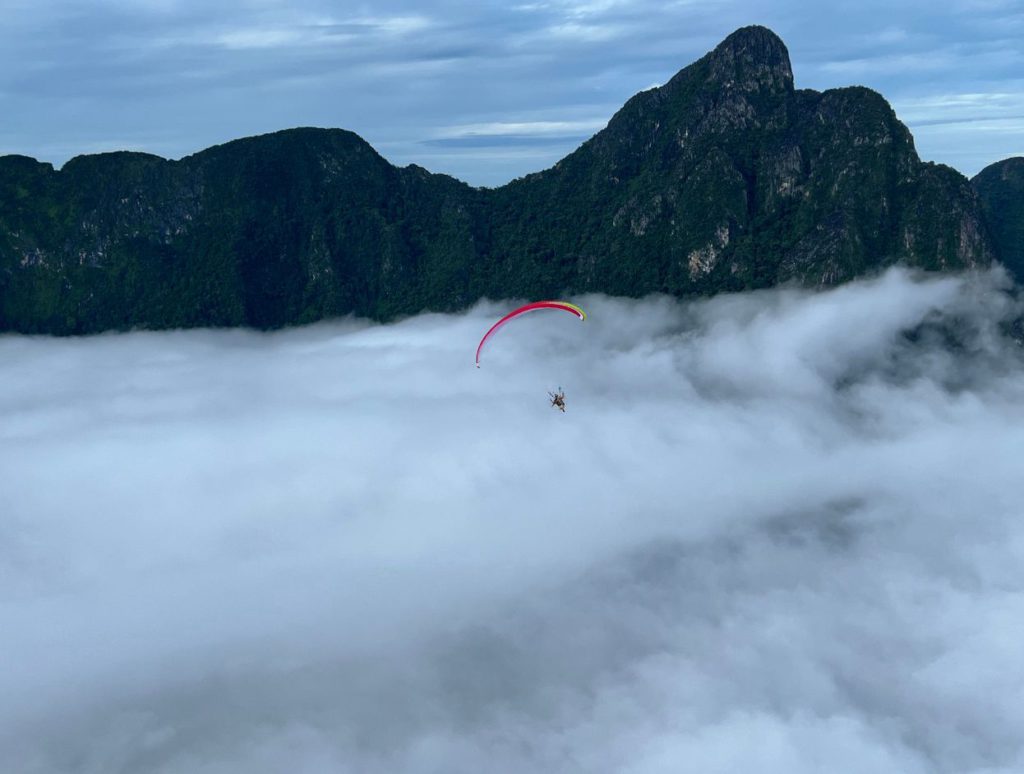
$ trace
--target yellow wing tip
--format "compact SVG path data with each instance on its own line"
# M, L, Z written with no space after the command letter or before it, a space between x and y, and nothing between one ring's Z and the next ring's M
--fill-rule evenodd
M581 321L585 321L587 317L586 312L582 308L577 305L566 301L561 302L562 303L579 313Z

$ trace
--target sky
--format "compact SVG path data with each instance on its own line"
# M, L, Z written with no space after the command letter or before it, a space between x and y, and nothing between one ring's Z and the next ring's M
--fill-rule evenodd
M663 83L742 25L764 24L780 35L790 50L797 88L818 89L864 84L881 92L910 127L923 159L949 164L970 177L989 164L1024 151L1024 0L832 0L538 0L534 1L376 0L372 4L301 0L0 0L0 153L20 153L59 165L78 154L131 148L175 159L228 140L298 126L338 127L356 132L395 165L417 164L479 186L494 186L552 165L600 129L632 94Z
M1024 549L1020 465L1024 439L1024 352L1000 325L1020 312L999 272L924 277L897 269L818 294L787 288L703 300L575 298L589 313L585 323L561 312L538 312L503 327L472 366L477 339L513 302L483 302L459 315L423 315L385 326L349 318L276 333L242 331L135 332L82 339L0 336L0 748L6 769L24 774L177 774L579 772L1004 773L1024 771ZM547 390L565 389L566 413L548 406Z

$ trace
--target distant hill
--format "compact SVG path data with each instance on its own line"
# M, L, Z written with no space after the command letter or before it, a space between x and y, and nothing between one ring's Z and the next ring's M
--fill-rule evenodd
M1024 282L1024 157L1015 157L992 164L984 169L971 180L982 201L984 218L994 241L997 255L1001 261L1019 281Z
M393 167L358 136L344 130L301 128L231 142L176 161L129 152L76 157L59 169L22 156L0 157L0 330L73 334L115 329L208 326L278 327L352 313L382 319L429 310L460 310L480 298L533 298L589 291L635 296L657 291L683 296L765 287L791 279L814 286L837 284L895 262L936 270L981 266L1001 258L1021 273L1019 219L1000 220L1004 199L1020 210L1020 176L991 181L987 169L972 183L949 167L919 161L910 134L881 95L859 86L825 91L795 90L787 49L774 32L747 26L663 85L632 97L601 131L553 167L494 189L480 189L415 166Z

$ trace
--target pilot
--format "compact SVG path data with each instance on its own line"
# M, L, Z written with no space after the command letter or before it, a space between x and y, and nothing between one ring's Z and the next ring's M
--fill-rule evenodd
M565 412L565 396L563 390L562 392L560 387L558 393L548 393L551 397L551 406L559 408L563 412Z

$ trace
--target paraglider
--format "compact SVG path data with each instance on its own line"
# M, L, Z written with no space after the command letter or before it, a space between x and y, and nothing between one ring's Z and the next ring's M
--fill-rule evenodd
M558 393L548 393L551 398L551 406L559 408L564 414L565 410L565 395L560 386Z
M586 321L586 313L579 307L569 302L548 300L529 303L515 309L504 316L491 326L480 341L476 351L476 367L480 368L480 357L484 346L497 330L510 321L524 314L534 311L546 309L554 309L569 312L582 321ZM558 408L561 412L565 413L565 394L560 386L557 393L549 392L552 407Z
M526 313L544 309L553 309L565 311L575 315L583 322L586 318L586 313L579 307L571 303L563 301L549 301L531 302L510 312L496 322L484 335L480 341L476 351L476 366L480 368L480 355L485 344L495 332L508 322Z

